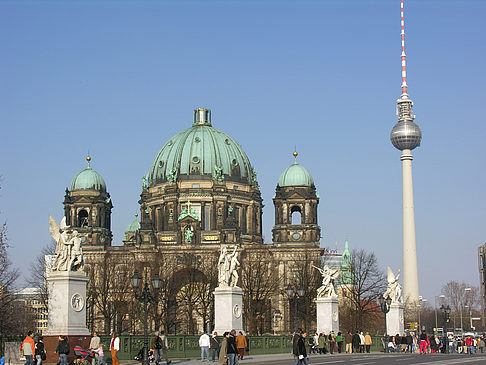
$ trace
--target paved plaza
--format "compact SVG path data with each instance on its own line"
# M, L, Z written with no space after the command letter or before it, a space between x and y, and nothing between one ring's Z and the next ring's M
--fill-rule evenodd
M486 362L486 353L473 355L453 354L429 354L425 355L413 354L384 354L379 352L368 354L351 354L313 355L309 357L309 364L315 365L326 364L355 364L359 365L372 364L391 364L395 365L416 364L483 364ZM261 364L292 365L296 363L291 354L273 354L271 355L259 355L249 356L238 364ZM203 364L199 359L197 360L173 360L172 364L188 365Z

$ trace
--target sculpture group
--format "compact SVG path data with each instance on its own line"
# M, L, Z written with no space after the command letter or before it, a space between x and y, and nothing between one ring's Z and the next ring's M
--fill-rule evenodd
M401 303L401 299L402 289L401 285L397 282L400 276L400 268L396 277L393 273L393 272L390 267L387 267L387 277L388 285L386 290L382 297L385 299L390 298L393 304L394 303Z
M218 261L218 287L236 287L238 282L239 276L237 271L240 265L238 258L237 246L235 244L233 251L229 253L227 246L222 246L221 248L220 255Z
M337 297L334 284L335 280L339 277L339 268L331 268L327 265L324 266L324 269L322 269L313 265L313 267L317 269L321 274L322 278L322 282L320 286L317 291L317 298L332 297Z
M57 222L49 215L50 231L52 237L56 243L56 249L55 253L56 257L52 270L55 271L75 271L82 270L84 265L82 250L81 244L85 241L85 237L80 236L76 230L70 232L70 228L66 223L66 217L64 217L59 226Z

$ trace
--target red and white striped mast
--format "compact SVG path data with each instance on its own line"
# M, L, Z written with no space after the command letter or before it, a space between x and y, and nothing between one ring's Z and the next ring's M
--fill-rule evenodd
M412 164L413 156L411 151L420 145L422 135L419 126L413 122L415 117L412 110L413 102L408 98L406 76L405 32L404 29L404 1L401 0L401 41L402 51L401 55L402 63L402 92L401 97L397 102L398 123L392 128L390 138L393 145L402 152L401 156L403 181L403 269L404 297L406 301L418 303L419 295L417 258L414 213L413 184L412 179Z

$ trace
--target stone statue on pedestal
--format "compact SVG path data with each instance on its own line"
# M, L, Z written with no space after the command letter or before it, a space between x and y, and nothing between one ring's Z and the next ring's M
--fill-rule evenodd
M238 258L237 246L235 245L232 253L228 252L227 246L222 246L221 251L218 262L218 287L236 287L239 277L237 270L238 270L240 264Z
M57 244L55 253L56 257L52 270L55 271L82 271L84 264L81 244L85 241L85 237L81 237L75 229L70 235L68 232L70 228L66 223L66 217L64 217L59 226L57 222L49 215L50 227L50 232L52 237Z
M401 303L401 300L402 288L398 281L400 274L400 268L396 277L393 273L393 272L389 266L387 268L387 276L388 286L383 296L384 299L390 298L392 301L392 303Z
M313 267L317 269L321 273L322 277L322 281L321 285L317 291L317 298L331 297L336 298L337 296L334 285L334 281L339 277L339 269L335 268L331 268L327 265L324 266L324 269L322 269L313 265Z

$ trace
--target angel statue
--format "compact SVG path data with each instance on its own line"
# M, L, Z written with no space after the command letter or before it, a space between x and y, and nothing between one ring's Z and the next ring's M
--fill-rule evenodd
M400 268L398 271L396 278L392 271L390 267L387 267L387 277L388 285L386 290L383 296L384 299L391 298L392 302L392 303L401 302L402 287L401 286L398 282L398 281L400 274Z
M69 238L68 231L69 227L66 223L66 217L64 217L59 226L57 222L49 215L50 227L50 232L52 237L56 243L56 248L55 252L56 258L52 268L53 271L76 271L83 268L83 258L81 244L84 241L85 237L80 237L78 232L74 231L71 238Z
M218 261L218 286L222 287L229 286L235 287L237 283L239 276L237 272L238 268L240 264L237 257L238 256L237 247L235 244L233 252L229 253L227 246L222 246L220 255Z
M322 282L320 286L317 291L317 298L330 297L337 297L334 286L334 282L339 276L339 268L331 268L327 265L324 266L324 269L311 265L315 268L321 273L322 277Z

